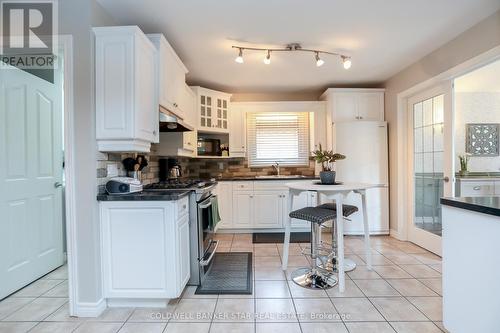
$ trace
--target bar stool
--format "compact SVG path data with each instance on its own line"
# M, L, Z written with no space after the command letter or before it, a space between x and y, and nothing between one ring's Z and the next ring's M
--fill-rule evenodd
M330 246L331 250L318 258L321 262L320 268L321 267L333 272L337 272L336 259L337 257L336 219L337 217L336 206L335 202L333 203L327 203L317 206L317 208L331 210L335 212L334 217L332 221L331 228L331 242ZM351 205L343 204L343 219L350 221L348 218L351 215L359 211L358 207ZM346 259L344 261L344 269L346 272L351 271L355 269L356 265L352 260ZM329 227L326 223L321 226L324 227ZM325 246L321 246L322 249L325 249ZM323 245L326 242L322 242Z
M311 263L309 267L300 268L291 273L291 277L294 282L300 286L311 289L328 289L334 287L338 281L333 272L321 267L317 265L319 257L319 251L321 244L321 225L328 221L333 221L336 217L336 211L328 209L313 207L306 207L290 212L289 217L304 220L311 222L311 246L309 255L311 258Z

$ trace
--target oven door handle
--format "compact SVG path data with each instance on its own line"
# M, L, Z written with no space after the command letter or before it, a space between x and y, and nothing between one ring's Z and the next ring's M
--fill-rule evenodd
M212 198L216 197L216 195L214 195L210 196L207 200L204 200L209 202L206 204L199 204L199 206L197 206L201 209L205 209L211 206L212 206Z
M206 266L210 263L214 256L218 247L219 243L219 241L217 240L211 242L210 247L214 244L215 244L215 247L209 258L205 260L200 260L200 265L202 266Z

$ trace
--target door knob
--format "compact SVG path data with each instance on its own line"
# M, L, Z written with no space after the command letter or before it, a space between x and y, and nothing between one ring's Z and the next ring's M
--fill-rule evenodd
M445 176L443 179L443 181L447 183L448 182L450 181L449 177Z
M55 182L54 184L54 188L59 188L63 186L63 184L59 182Z

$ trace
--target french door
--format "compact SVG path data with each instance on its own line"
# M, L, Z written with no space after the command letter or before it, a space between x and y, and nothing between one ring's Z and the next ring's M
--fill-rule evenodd
M409 188L409 194L408 239L416 244L425 248L441 256L442 219L440 198L444 196L453 196L454 187L453 152L453 88L451 80L446 82L418 94L408 99L408 126L409 140L408 144Z

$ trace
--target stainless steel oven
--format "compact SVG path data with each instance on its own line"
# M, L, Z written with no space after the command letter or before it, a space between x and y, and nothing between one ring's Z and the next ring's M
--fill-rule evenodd
M191 222L190 226L191 238L191 277L189 283L191 285L200 285L209 271L218 246L218 241L213 239L214 231L212 227L212 202L216 197L209 189L201 193L194 193L190 201L190 218Z
M211 195L201 202L198 203L198 223L200 246L199 252L200 256L199 258L200 270L200 282L203 281L203 276L207 273L211 266L212 261L218 246L218 241L213 239L214 231L212 227L213 216L212 213L212 201L217 196Z

